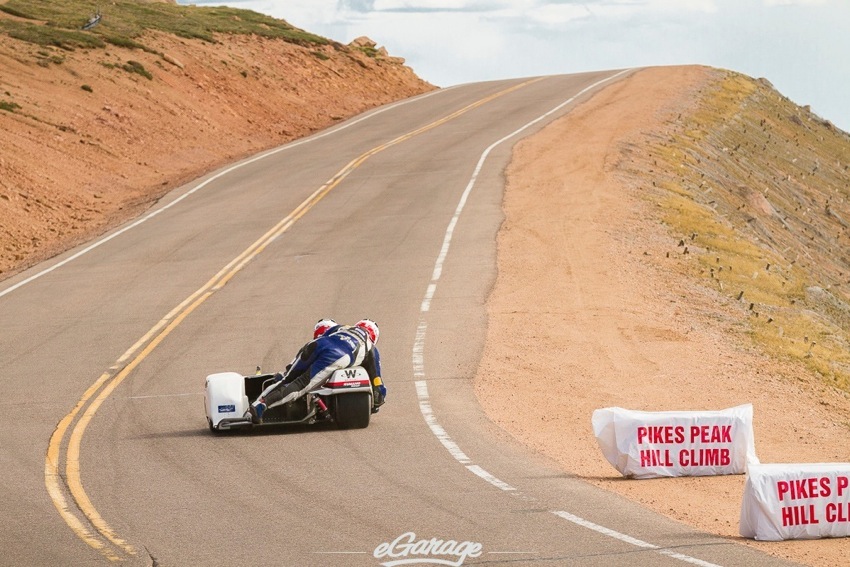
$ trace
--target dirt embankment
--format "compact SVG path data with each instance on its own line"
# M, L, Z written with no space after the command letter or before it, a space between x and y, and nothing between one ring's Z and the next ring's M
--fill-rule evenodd
M109 45L101 49L64 49L41 46L0 35L0 187L0 280L135 216L169 190L223 164L303 136L374 107L434 89L397 58L386 56L381 49L371 51L333 44L304 46L250 35L220 35L214 43L157 33L144 36L145 51ZM0 20L13 17L0 12Z
M850 158L849 136L778 94L766 83L714 68L648 68L614 84L538 134L517 144L507 175L505 221L498 238L498 277L490 298L487 342L475 383L477 395L489 417L522 442L557 461L567 471L698 528L738 541L738 522L745 479L742 475L648 480L624 480L604 458L593 435L590 418L595 409L614 406L647 411L715 410L753 403L756 452L764 463L850 462L850 400L844 363L850 344L844 322L850 266L842 248L850 207L847 168ZM776 543L746 542L769 553L812 565L846 565L850 554L850 538ZM503 380L506 366L516 372L516 380Z

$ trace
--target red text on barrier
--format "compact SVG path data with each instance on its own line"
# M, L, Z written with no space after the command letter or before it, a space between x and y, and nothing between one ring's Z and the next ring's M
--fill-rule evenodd
M828 523L846 522L850 522L850 503L846 502L840 503L828 503L825 508L825 518Z
M676 453L677 463L673 463L673 456L669 449L645 449L640 451L640 459L641 467L672 467L676 464L683 467L708 467L729 466L731 462L731 454L729 448L701 448L699 449L683 449Z
M819 524L820 523L815 514L815 505L808 505L790 506L782 508L782 522L784 527L790 526Z
M696 467L703 466L727 466L731 464L731 458L729 448L707 448L705 449L685 449L679 452L679 461L681 465L685 467L690 466Z
M794 500L806 498L826 497L831 495L830 477L813 477L804 479L781 480L777 482L777 494L780 501L787 499Z
M684 442L685 436L685 430L684 426L676 426L669 425L665 426L641 426L637 427L637 440L638 444L646 443L655 444L665 444L680 443Z
M732 443L731 432L732 425L711 425L713 426L705 425L701 426L690 426L690 439L692 443L696 442L709 443Z
M649 449L647 450L641 450L640 455L641 467L673 467L669 450L653 449Z

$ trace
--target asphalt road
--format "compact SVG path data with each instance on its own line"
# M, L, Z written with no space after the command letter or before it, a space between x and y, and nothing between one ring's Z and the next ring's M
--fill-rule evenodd
M584 483L524 449L488 421L476 403L471 383L484 341L486 295L495 278L495 235L502 218L503 171L513 145L623 74L598 73L474 84L448 89L373 111L322 133L224 169L172 192L145 216L101 239L0 283L0 502L0 565L163 565L371 566L415 559L466 565L787 565L732 541L700 533ZM280 370L309 337L315 321L323 316L350 323L367 316L381 324L380 347L389 400L366 430L342 431L327 427L268 428L245 434L214 436L207 430L203 407L203 378L214 371ZM428 547L431 538L456 542Z

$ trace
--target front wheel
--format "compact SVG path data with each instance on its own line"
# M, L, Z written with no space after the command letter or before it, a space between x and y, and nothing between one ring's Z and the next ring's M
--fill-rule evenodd
M338 426L342 429L347 429L366 428L369 424L371 413L371 395L367 392L355 392L357 393L338 394L334 396L335 408L335 420Z

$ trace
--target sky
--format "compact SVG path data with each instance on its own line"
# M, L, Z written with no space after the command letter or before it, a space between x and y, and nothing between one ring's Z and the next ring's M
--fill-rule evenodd
M251 10L280 18L306 31L346 44L358 36L366 36L387 49L391 56L402 57L420 78L440 87L483 81L651 66L697 64L733 70L757 78L766 78L784 95L800 105L810 105L813 112L850 132L850 61L844 58L850 56L850 0L228 0L178 0L179 4L222 5Z

